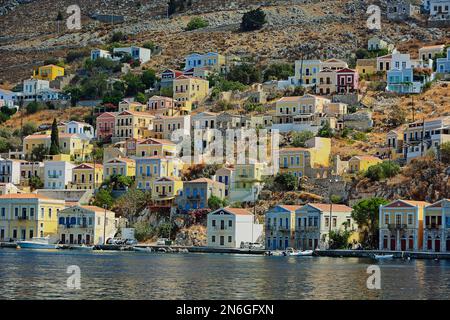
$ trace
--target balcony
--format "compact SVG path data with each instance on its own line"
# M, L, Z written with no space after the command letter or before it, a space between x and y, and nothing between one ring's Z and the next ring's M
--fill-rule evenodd
M57 179L61 176L57 175L51 174L47 176L49 177L47 178L56 179Z
M407 225L405 224L388 224L388 229L391 230L403 230L407 228Z
M191 200L199 200L201 198L200 195L190 195L186 197L188 198L186 199Z
M426 229L435 230L440 230L442 227L442 225L437 224L434 223L426 225Z
M27 220L27 216L25 215L20 215L16 218L19 220Z
M295 231L296 233L309 232L317 232L319 231L319 227L317 226L301 226L301 227L296 229Z
M226 226L222 226L224 227L218 226L214 226L213 229L217 231L225 231L229 228Z

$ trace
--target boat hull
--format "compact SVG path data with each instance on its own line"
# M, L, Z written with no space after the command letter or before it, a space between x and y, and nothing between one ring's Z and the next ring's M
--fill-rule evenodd
M24 242L18 241L20 242L17 242L18 247L24 249L57 249L57 245L55 244L36 243L30 242Z

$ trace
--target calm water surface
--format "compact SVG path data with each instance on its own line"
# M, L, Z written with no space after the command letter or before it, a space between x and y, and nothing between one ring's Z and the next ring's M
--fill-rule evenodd
M397 260L374 262L381 267L381 290L370 290L366 288L367 268L374 260L358 258L294 257L273 257L221 254L154 254L131 252L84 252L64 250L43 251L0 249L0 299L446 299L450 298L450 261L418 260L405 261ZM66 271L69 265L78 265L81 270L81 290L71 291L66 287L67 276Z

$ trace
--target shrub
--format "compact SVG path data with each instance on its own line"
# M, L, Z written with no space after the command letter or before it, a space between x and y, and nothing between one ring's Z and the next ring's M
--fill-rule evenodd
M400 171L400 167L397 163L390 161L386 161L376 165L370 166L365 174L365 176L373 181L379 181L384 179L393 177L399 173Z
M188 23L186 29L188 31L190 31L198 29L207 27L209 25L208 21L207 21L200 17L193 17Z
M305 142L310 139L314 137L314 133L310 131L304 131L300 132L294 132L293 136L293 140L292 145L295 147L305 147Z
M127 40L128 38L123 32L119 31L113 33L110 39L110 43L119 42Z
M274 63L276 64L272 64L264 70L263 75L264 81L271 80L279 80L286 79L294 73L294 67L292 64L282 63Z
M248 63L244 63L239 65L233 66L227 76L227 80L238 82L243 84L248 85L261 82L261 71L253 64Z
M319 129L319 131L317 135L319 137L324 137L329 138L333 137L333 131L330 126L328 122L326 122L323 126L323 127Z
M266 22L266 16L264 12L261 8L257 8L259 9L252 10L245 13L244 13L240 27L242 31L252 31L256 30L261 29Z
M30 102L26 107L26 112L29 114L33 114L37 112L45 109L45 105L41 104L37 102L33 101L34 102Z
M441 144L440 149L440 159L443 163L448 164L450 164L450 142L445 142Z
M96 206L101 207L101 208L105 205L108 207L106 208L111 208L113 205L114 201L110 190L106 189L101 189L96 193L93 204Z

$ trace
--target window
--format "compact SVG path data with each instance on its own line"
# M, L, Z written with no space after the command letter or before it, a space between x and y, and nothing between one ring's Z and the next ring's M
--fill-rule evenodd
M229 220L228 222L228 226L231 227L232 227L232 220Z
M409 225L413 224L413 215L412 214L408 214L408 224L411 224Z
M212 226L215 227L216 225L216 220L212 220Z
M331 226L336 227L337 225L337 218L334 217L333 220L333 225Z
M214 236L211 237L211 242L213 242L214 244L216 237Z
M231 243L232 241L232 236L228 236L228 242Z
M49 208L48 211L48 217L51 218L52 216L52 208Z
M389 224L390 221L389 216L388 214L385 214L385 223L386 225Z

